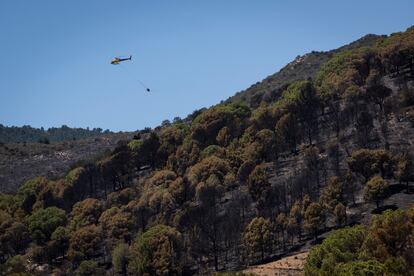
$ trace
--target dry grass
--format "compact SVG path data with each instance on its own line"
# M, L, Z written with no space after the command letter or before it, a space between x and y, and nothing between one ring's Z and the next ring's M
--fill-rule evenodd
M309 252L302 252L297 254L280 259L280 260L261 265L250 267L243 272L247 273L251 273L255 275L266 276L276 275L280 276L291 275L303 275L303 271L305 262Z

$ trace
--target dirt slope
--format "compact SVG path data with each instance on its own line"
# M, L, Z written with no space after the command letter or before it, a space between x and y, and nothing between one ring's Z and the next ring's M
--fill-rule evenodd
M288 256L276 261L261 265L259 265L247 268L244 272L262 276L269 276L273 275L284 276L290 275L289 276L303 275L303 271L305 262L308 255L307 251L299 253L289 256Z

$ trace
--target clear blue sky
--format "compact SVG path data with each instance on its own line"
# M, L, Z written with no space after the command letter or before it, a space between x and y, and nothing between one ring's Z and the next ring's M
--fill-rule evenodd
M368 33L385 34L403 30L414 24L414 0L320 1L316 0L272 1L233 1L229 0L181 1L166 1L64 0L0 0L0 123L7 125L58 126L65 124L74 127L99 127L115 130L136 130L147 126L154 127L164 119L171 119L176 116L184 117L196 109L214 104L224 99L277 71L296 56L314 50L329 50L350 42ZM108 64L113 56L133 54L133 61L117 67ZM148 94L139 83L138 78L154 90Z

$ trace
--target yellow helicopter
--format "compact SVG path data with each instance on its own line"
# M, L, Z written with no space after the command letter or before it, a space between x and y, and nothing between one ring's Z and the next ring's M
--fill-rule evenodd
M132 55L130 55L129 58L124 58L116 57L112 59L111 63L112 65L116 65L120 64L120 63L125 61L132 60ZM143 82L138 79L137 80L141 85L142 86L144 87L147 92L151 92L151 89L146 86ZM122 66L121 67L122 69Z
M113 65L117 65L121 62L131 60L132 58L131 54L129 58L122 58L116 57L112 59L111 64Z

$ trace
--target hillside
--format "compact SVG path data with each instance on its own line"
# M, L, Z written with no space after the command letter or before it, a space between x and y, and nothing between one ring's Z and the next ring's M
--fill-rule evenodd
M128 140L133 137L133 133L121 133L105 134L101 133L98 136L65 141L43 143L33 142L0 144L0 192L7 193L15 192L25 181L37 176L44 176L50 179L54 179L63 175L73 166L77 163L87 162L89 160L93 160L111 152L118 144L121 140Z
M98 136L113 133L108 130L103 131L99 128L95 128L91 130L89 128L85 129L81 128L71 128L63 124L60 128L50 128L46 130L43 128L35 128L28 126L24 126L20 127L12 126L10 127L0 124L0 144L15 143L26 143L35 142L46 143L62 141L82 139L94 136Z
M312 53L297 59L279 72L225 102L192 114L184 121L178 120L150 131L140 132L127 142L119 143L113 151L98 158L79 164L59 178L35 177L19 187L16 193L0 195L0 270L6 274L18 273L70 275L209 275L214 272L254 270L292 269L295 274L303 267L306 275L346 275L360 273L403 275L414 269L414 201L412 184L414 175L414 26L405 31L388 36L368 36L354 43L329 53ZM310 251L305 264L300 259L295 254Z
M371 47L380 39L384 37L371 34L363 37L349 44L333 50L325 52L320 52L314 51L305 55L295 57L297 58L285 66L278 72L253 85L245 90L237 93L226 101L227 103L232 102L236 103L240 101L244 102L253 107L257 107L261 101L271 102L277 100L287 85L295 81L311 79L315 78L321 67L325 63L334 55L340 52L365 47Z

